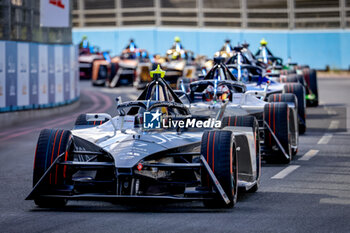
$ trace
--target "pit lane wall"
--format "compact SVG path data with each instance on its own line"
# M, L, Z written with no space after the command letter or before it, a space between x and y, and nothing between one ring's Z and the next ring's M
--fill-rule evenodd
M216 51L220 49L223 44L225 39L231 39L231 44L235 45L239 42L247 41L250 45L251 50L255 52L259 45L259 41L264 37L268 42L268 46L275 55L281 57L285 62L290 57L292 62L297 62L300 64L307 64L316 69L325 69L326 65L333 69L349 69L350 61L350 30L249 30L205 29L193 28L189 29L177 28L157 28L151 27L147 28L136 27L132 28L77 28L73 29L73 44L79 43L83 35L87 35L90 44L99 46L103 50L110 50L112 55L118 55L127 44L130 38L134 39L138 47L147 49L152 54L156 53L164 55L167 49L171 47L175 36L179 36L185 48L193 51L197 54L205 55L211 58Z
M5 112L29 109L48 108L68 104L78 100L79 96L78 58L78 50L76 46L72 45L55 45L25 42L7 41L0 41L0 112Z

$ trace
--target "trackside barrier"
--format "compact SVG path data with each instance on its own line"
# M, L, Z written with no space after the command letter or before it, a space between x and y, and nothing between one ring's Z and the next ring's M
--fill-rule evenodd
M48 108L68 104L79 99L80 93L79 88L78 65L78 50L76 46L70 45L55 45L34 43L10 41L0 41L0 112L14 111L28 109Z

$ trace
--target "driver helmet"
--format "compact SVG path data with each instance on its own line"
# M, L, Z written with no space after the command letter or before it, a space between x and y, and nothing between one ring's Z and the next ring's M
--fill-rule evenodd
M219 86L217 90L218 90L218 92L219 96L218 96L220 100L224 101L228 99L229 99L230 93L230 92L229 88L225 85L220 85L222 86Z
M208 85L206 89L204 91L204 95L205 101L207 101L208 102L213 100L214 96L214 87L212 85Z

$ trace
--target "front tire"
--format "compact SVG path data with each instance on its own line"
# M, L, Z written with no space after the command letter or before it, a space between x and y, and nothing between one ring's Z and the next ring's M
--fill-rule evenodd
M72 135L70 131L66 130L45 129L40 132L39 140L38 139L34 162L33 179L33 188L59 155L64 154L64 161L72 160L69 153L73 144L72 143ZM40 183L41 187L40 191L49 193L51 189L66 184L69 176L69 169L64 166L56 166L48 176ZM49 207L61 207L66 205L67 200L59 198L44 198L39 196L33 201L40 207L46 208Z
M211 208L232 208L235 204L237 200L238 186L238 167L234 137L231 131L221 130L214 130L210 131L205 131L202 137L201 150L202 155L206 160L225 192L231 203L227 204L222 200L222 197L217 193L213 199L203 201L205 206ZM212 188L212 183L211 179L206 171L202 171L201 176L202 186Z

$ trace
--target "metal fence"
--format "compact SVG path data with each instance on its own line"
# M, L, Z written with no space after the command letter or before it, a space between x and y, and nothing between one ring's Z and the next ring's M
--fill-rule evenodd
M73 0L73 27L134 26L174 26L189 27L258 28L294 29L313 28L350 28L350 0L236 0L97 0Z
M71 44L72 40L71 27L65 28L56 28L40 27L40 0L0 0L0 40L5 40L22 41L46 43L65 44ZM73 4L70 6L73 7Z

